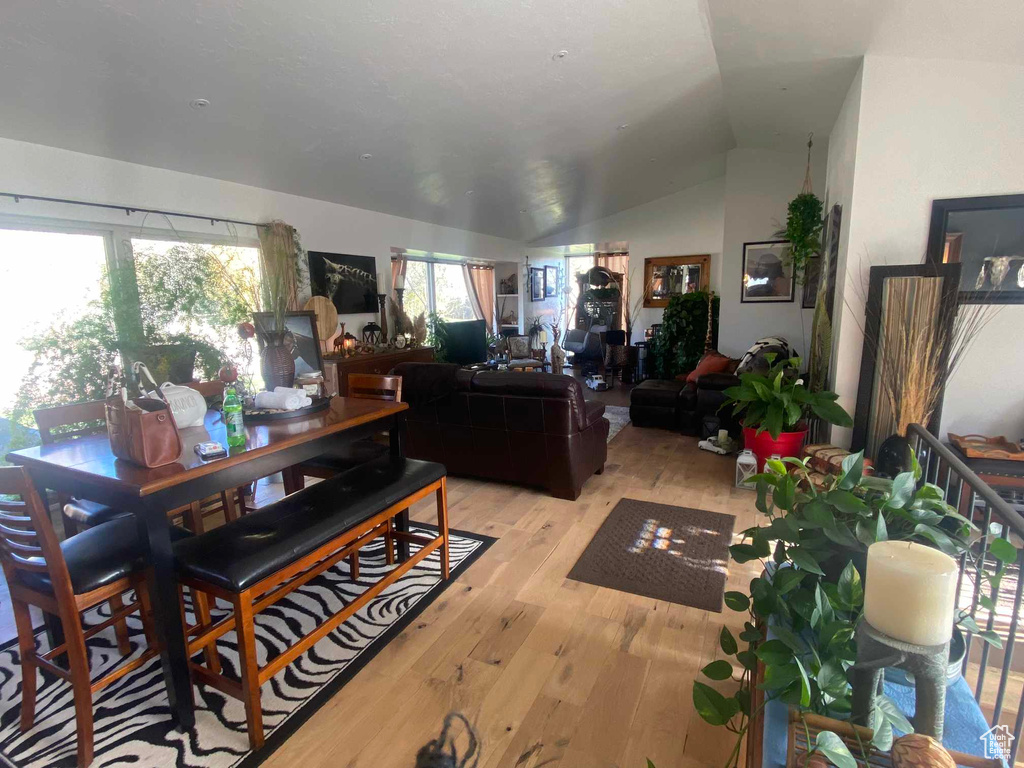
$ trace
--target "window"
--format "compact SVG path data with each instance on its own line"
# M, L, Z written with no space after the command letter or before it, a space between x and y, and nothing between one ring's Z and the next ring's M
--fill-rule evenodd
M461 265L441 264L433 264L433 278L435 302L435 310L441 320L450 321L472 320L476 318L469 296L464 276L464 270Z
M407 260L406 265L406 276L405 291L403 297L404 312L413 320L421 314L429 315L430 311L430 294L428 268L428 263L421 261Z
M5 362L0 384L0 453L38 442L33 415L34 409L104 398L109 367L124 353L130 359L145 359L158 381L213 377L225 362L235 362L244 372L247 357L237 333L237 323L248 320L258 304L259 250L251 244L192 242L144 237L138 228L91 229L77 225L10 219L0 221L0 275L7 289L0 316L12 332L0 340L0 356Z
M0 357L3 361L3 372L0 376L0 459L10 450L39 443L32 411L43 405L103 397L106 368L113 359L111 348L114 336L107 271L108 238L103 235L64 231L39 231L23 229L0 229L0 279L6 288L0 307L0 322L10 332L0 335Z
M466 283L465 272L462 263L445 263L407 258L405 292L403 296L403 302L405 313L414 320L420 313L430 314L434 311L442 321L474 320L476 316Z
M579 282L577 276L590 270L594 265L594 257L591 252L586 255L572 255L566 256L566 270L568 291L566 297L565 315L568 329L576 328L576 309L580 296Z
M259 252L257 248L189 242L132 238L131 246L134 257L143 334L149 343L184 344L196 348L198 368L204 378L212 378L226 360L240 360L244 352L236 330L239 323L252 320L252 314L259 306Z

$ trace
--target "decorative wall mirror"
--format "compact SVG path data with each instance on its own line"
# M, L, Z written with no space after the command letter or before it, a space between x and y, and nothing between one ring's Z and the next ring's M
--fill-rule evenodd
M710 254L702 255L674 256L646 258L644 262L644 283L647 288L644 298L644 307L650 308L665 307L672 296L708 290L710 277Z
M967 198L941 199L933 201L926 260L935 264L962 263L960 282L960 302L965 303L988 303L997 304L1024 303L1024 194Z

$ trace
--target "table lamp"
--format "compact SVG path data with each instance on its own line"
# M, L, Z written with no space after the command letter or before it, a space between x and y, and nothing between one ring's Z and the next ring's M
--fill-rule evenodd
M853 723L870 727L885 667L897 667L913 674L915 682L915 731L941 740L942 736L950 638L953 631L958 567L954 559L931 547L907 541L882 541L868 547L863 620L857 629L857 659L851 670Z

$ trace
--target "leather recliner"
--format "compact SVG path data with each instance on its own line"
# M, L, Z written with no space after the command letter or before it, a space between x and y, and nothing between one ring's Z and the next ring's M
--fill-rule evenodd
M401 362L392 372L403 378L403 399L411 406L407 418L407 456L445 464L449 473L546 488L554 497L576 500L590 475L602 472L607 456L607 437L610 426L601 403L584 401L582 386L572 377L558 374L479 371L465 371L453 364Z

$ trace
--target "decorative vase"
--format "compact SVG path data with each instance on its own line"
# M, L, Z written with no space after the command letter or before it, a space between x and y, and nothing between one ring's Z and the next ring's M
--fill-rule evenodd
M274 332L266 335L265 344L261 352L261 371L265 386L268 391L273 391L277 386L291 387L294 381L295 373L295 362L292 354L293 338L289 332Z
M884 440L877 450L874 465L876 475L888 478L895 478L898 474L911 470L913 466L913 451L909 442L906 438L898 434L894 434Z
M781 458L791 457L798 457L806 439L807 429L780 433L778 439L772 438L771 434L765 429L759 436L754 428L744 427L743 431L744 439L744 447L752 451L757 460L758 472L763 472L765 461L777 453Z

